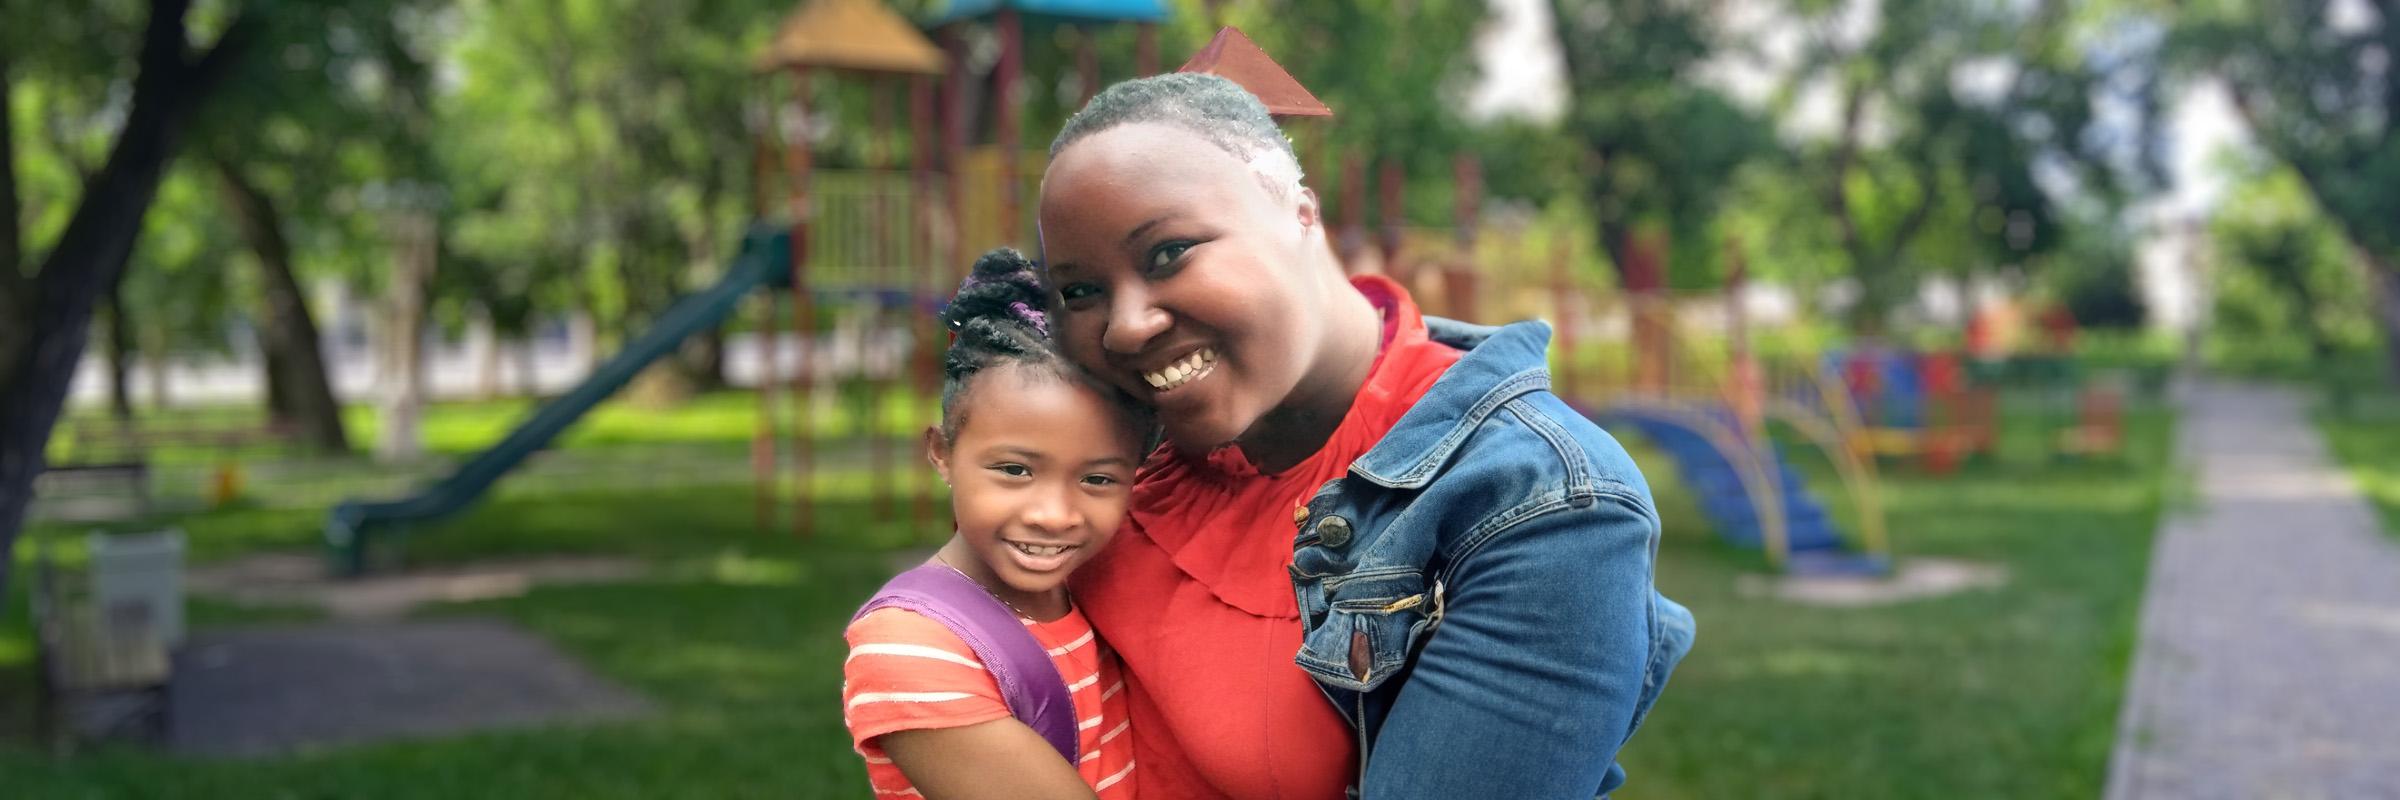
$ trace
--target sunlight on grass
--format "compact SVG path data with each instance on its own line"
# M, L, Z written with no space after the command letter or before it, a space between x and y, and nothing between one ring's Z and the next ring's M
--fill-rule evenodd
M2339 413L2322 409L2313 416L2338 460L2348 468L2361 490L2378 510L2387 532L2400 539L2400 398L2379 398L2375 400L2355 400Z

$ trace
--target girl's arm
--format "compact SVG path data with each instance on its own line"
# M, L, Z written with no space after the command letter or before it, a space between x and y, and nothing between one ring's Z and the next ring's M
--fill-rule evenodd
M1093 800L1097 795L1049 742L1025 723L1012 717L960 727L901 731L880 736L878 743L915 788L928 800Z
M1524 521L1497 533L1458 564L1449 577L1447 611L1408 675L1374 742L1362 788L1368 800L1471 797L1588 798L1611 790L1624 779L1614 760L1665 677L1661 657L1671 664L1687 635L1658 627L1690 625L1679 607L1655 607L1651 568L1657 524L1638 499L1602 492L1584 504L1524 515Z

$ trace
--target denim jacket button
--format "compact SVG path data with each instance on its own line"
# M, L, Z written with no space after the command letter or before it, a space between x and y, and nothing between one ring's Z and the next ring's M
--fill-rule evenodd
M1309 516L1309 508L1305 505L1295 506L1293 518L1294 524L1301 524L1306 522Z
M1322 543L1328 547L1341 547L1347 543L1351 534L1351 525L1347 520L1339 516L1329 516L1318 524L1318 530Z

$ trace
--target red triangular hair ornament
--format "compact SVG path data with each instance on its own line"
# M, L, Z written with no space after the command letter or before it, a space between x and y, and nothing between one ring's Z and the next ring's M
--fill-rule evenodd
M1215 74L1233 81L1260 99L1272 116L1280 117L1332 117L1334 112L1321 102L1250 39L1236 28L1228 26L1221 29L1210 42L1176 71Z

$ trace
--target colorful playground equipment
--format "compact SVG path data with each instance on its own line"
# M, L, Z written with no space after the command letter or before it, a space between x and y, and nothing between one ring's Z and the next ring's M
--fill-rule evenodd
M1764 363L1750 351L1746 321L1739 301L1744 273L1737 258L1722 307L1728 333L1722 362L1684 345L1691 339L1678 335L1677 309L1664 293L1657 242L1638 249L1633 267L1624 271L1630 289L1620 310L1633 329L1628 357L1613 370L1596 370L1597 387L1584 383L1580 371L1568 371L1559 393L1612 431L1634 431L1667 454L1706 518L1729 543L1762 549L1774 567L1792 574L1883 575L1891 570L1891 552L1884 524L1875 464L1848 446L1861 427L1856 407L1840 382L1813 363ZM1801 446L1818 451L1832 464L1856 525L1847 531L1787 457L1788 446L1774 434L1780 430ZM1562 326L1556 348L1564 360L1578 359L1576 328ZM1561 276L1554 281L1561 304L1580 303L1578 284Z
M1932 474L1949 474L1968 458L1991 453L1998 441L1996 395L1992 388L1971 381L1957 353L1925 353L1863 348L1855 351L1826 353L1826 369L1838 373L1858 409L1863 426L1849 445L1864 458L1916 458Z

